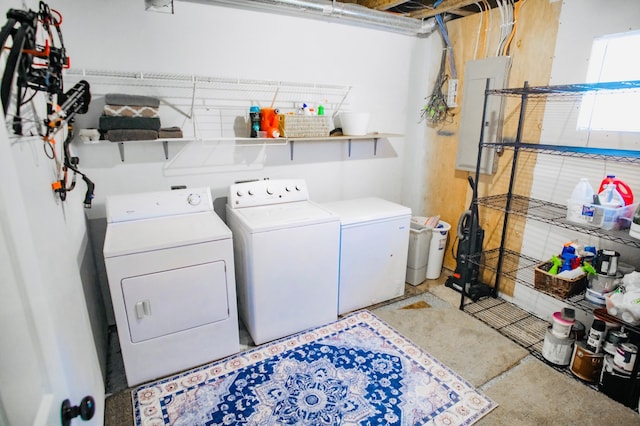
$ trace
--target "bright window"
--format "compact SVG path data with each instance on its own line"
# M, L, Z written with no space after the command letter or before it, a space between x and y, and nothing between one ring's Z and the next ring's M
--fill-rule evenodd
M640 80L640 31L609 35L594 39L586 79L588 83L634 80ZM638 110L640 103L640 91L629 91L625 93L585 95L583 99L578 120L578 130L592 130L630 132L640 132L640 122Z

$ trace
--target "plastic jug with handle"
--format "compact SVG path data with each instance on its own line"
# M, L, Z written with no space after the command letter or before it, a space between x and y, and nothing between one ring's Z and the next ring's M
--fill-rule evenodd
M634 198L633 193L631 189L628 184L617 178L613 175L607 175L602 181L598 190L598 195L606 189L606 185L610 184L614 184L617 191L622 197L624 201L624 205L628 205L633 204Z
M616 208L625 206L625 201L623 197L617 190L615 184L610 183L605 185L603 190L598 194L600 203L602 205L609 208Z
M262 108L260 111L261 124L260 125L260 130L265 131L267 138L277 138L280 136L279 129L279 120L278 116L279 110L271 108Z
M587 178L581 178L573 190L571 196L567 201L567 220L576 223L588 223L590 217L583 215L583 206L589 206L593 201L594 191Z

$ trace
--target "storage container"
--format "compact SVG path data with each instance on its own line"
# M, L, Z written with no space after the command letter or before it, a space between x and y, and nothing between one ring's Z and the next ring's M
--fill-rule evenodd
M551 262L543 262L535 267L534 272L534 288L541 291L551 294L560 298L566 298L584 291L586 287L586 274L581 277L572 279L564 279L548 273L548 272L554 264Z
M316 137L326 137L330 136L330 132L329 117L325 116L310 116L290 114L278 114L279 124L279 129L281 136L289 138Z
M343 135L348 136L365 135L367 134L368 126L370 115L369 113L349 112L343 112L339 114L339 116Z
M410 233L406 274L406 282L412 285L420 285L426 278L427 263L429 255L429 251L433 228L423 225L428 218L417 216L411 218L410 227Z
M448 238L448 233L451 228L451 224L440 220L435 228L432 228L432 235L429 250L429 254L427 264L426 279L438 279L442 272L444 256Z
M606 230L617 230L630 228L631 223L635 209L638 207L638 203L635 203L621 207L613 208L603 206L593 205L593 219L590 224Z

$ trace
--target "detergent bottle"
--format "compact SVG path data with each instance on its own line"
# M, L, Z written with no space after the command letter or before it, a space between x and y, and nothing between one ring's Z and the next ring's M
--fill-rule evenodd
M280 136L279 127L279 117L278 119L279 110L271 108L262 108L260 111L260 116L261 120L260 129L261 130L266 132L267 138L277 138Z
M625 201L623 197L617 190L615 184L611 183L605 185L603 190L598 194L599 196L600 204L606 207L611 208L616 208L621 207L625 205Z
M615 185L616 190L622 197L624 201L624 205L628 205L633 204L634 197L631 188L626 183L615 177L615 175L607 175L602 181L598 190L599 195L606 187L606 185L611 184Z

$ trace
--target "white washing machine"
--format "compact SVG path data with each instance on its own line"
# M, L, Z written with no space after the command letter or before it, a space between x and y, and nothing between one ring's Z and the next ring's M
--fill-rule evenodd
M108 221L103 252L128 385L131 386L215 360L239 351L239 332L236 299L232 236L230 230L215 213L209 188L200 188L113 196L107 198L106 203Z
M338 268L340 224L337 215L309 200L308 191L304 180L265 180L231 185L227 207L227 222L233 233L239 314L256 345L337 320L338 282Z
M411 212L410 208L379 198L371 197L326 203L321 204L341 217L341 224L340 272L338 313L342 314L391 299L403 295L408 254Z

